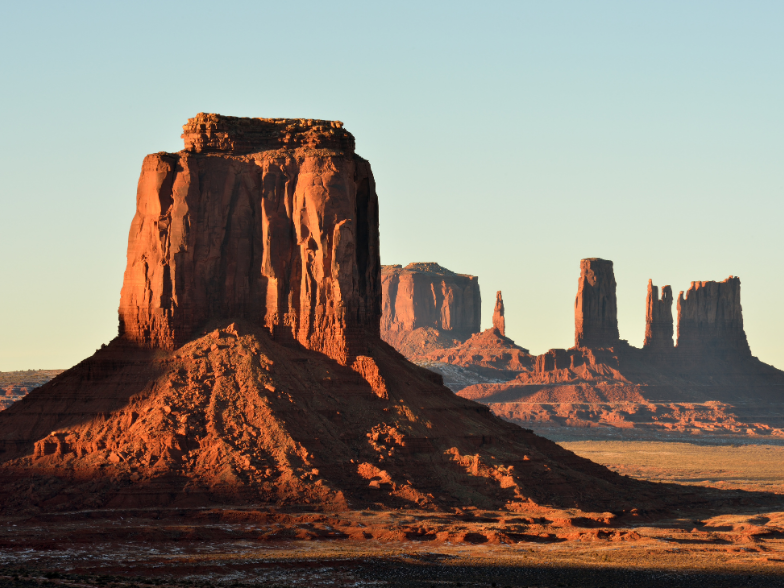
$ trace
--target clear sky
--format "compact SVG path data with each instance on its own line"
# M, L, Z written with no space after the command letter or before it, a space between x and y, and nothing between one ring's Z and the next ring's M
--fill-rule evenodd
M581 257L601 257L615 261L621 336L639 347L643 341L646 280L685 291L691 281L741 276L746 331L754 354L784 369L784 274L782 270L784 197L784 3L777 1L542 1L532 2L0 2L0 104L4 121L0 146L0 370L70 367L115 336L128 230L134 212L136 183L145 153L181 150L181 125L200 111L242 116L341 119L357 139L357 151L372 162L380 199L382 263L436 261L455 271L479 275L483 295L483 325L489 326L496 289L504 291L508 335L535 353L573 344L573 306Z

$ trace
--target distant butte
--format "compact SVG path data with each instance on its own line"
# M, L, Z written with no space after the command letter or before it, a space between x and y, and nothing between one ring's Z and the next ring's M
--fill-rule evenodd
M784 394L784 373L752 357L743 326L739 279L732 276L722 282L693 282L685 295L681 292L678 299L678 344L673 345L672 290L666 285L659 299L658 288L649 280L646 302L646 329L642 350L618 338L616 288L612 262L595 258L581 260L575 311L575 346L569 349L552 349L534 359L534 369L519 373L513 380L503 383L469 385L458 392L461 396L489 404L498 415L520 424L539 423L543 426L602 426L667 431L784 436L784 418L777 406Z

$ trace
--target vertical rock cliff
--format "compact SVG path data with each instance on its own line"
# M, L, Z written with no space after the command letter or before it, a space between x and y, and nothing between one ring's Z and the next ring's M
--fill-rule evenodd
M505 326L504 305L501 291L497 291L496 300L492 322L494 328L498 331L501 336L505 336Z
M643 348L660 350L673 348L673 318L672 309L673 299L671 287L667 285L662 288L662 296L659 300L658 287L652 284L652 280L649 279L646 303L646 326L644 343Z
M575 347L581 347L596 348L611 347L619 342L619 334L617 322L616 284L614 276L612 261L595 258L581 259L580 266L581 272L578 284L578 291L575 303Z
M382 337L389 341L397 334L409 332L419 328L432 328L463 340L480 330L481 300L478 277L455 273L435 263L412 263L404 268L398 265L382 267L382 286L383 296L381 330Z
M742 309L740 299L740 278L731 276L722 282L708 281L692 282L684 298L684 292L680 292L678 302L678 350L682 353L715 354L722 356L750 356L751 354L743 326Z
M200 114L184 125L184 152L151 154L144 160L138 185L136 213L129 234L127 261L119 311L119 335L143 347L172 349L180 346L210 319L236 317L264 326L278 339L290 338L346 364L361 352L365 335L377 337L381 312L378 205L370 164L354 153L354 138L339 122L301 119L256 119Z

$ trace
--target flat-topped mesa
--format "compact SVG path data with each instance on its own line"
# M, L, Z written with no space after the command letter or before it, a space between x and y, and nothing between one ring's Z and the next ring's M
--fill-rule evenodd
M740 298L740 278L731 276L722 282L708 281L692 283L684 298L684 292L680 292L678 302L678 339L677 346L679 351L714 354L723 357L752 356L743 326L742 310Z
M129 233L127 263L119 308L120 336L143 347L178 348L213 318L243 318L268 328L275 337L289 338L344 363L362 351L364 337L378 337L381 306L378 205L370 163L353 153L353 137L336 122L289 119L247 119L200 114L185 126L186 150L175 154L161 153L146 156L138 184L136 213ZM324 149L298 149L302 147L342 147L339 151ZM208 151L223 151L219 158Z
M464 339L479 331L481 315L481 298L477 276L454 273L436 263L412 263L404 268L400 265L382 266L382 284L383 296L381 329L382 337L388 338L390 334L412 331L421 327L431 327Z
M186 151L200 152L230 152L236 154L244 154L269 150L303 148L336 150L349 154L354 152L355 142L353 135L344 129L342 122L310 119L277 119L233 117L210 113L200 113L183 125L183 137Z
M599 348L611 347L619 343L619 334L617 320L616 283L614 276L612 261L595 258L581 259L580 266L581 272L578 284L578 291L575 303L575 347Z
M495 308L492 320L493 328L497 330L501 336L505 336L505 326L504 305L501 291L497 291Z
M646 327L643 348L661 350L673 348L673 318L672 309L673 299L671 287L667 285L662 288L662 296L659 300L658 287L652 284L652 280L649 279L646 303Z

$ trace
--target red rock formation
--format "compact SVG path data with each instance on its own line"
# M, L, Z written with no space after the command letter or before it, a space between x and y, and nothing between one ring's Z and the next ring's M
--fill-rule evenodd
M505 336L505 326L504 305L501 291L497 291L496 300L492 322L493 326L499 333L502 337Z
M709 281L692 283L684 299L684 292L680 292L678 302L678 350L682 353L697 353L723 356L750 357L751 353L743 326L742 309L740 299L740 278L731 276L722 282Z
M616 284L613 271L613 262L596 258L582 259L580 265L581 273L578 284L578 291L575 303L575 347L611 347L619 342L619 335L617 321Z
M643 348L654 350L673 349L673 322L672 307L673 299L671 287L667 285L663 287L661 300L658 295L658 287L652 284L652 280L649 280L646 304L646 328Z
M476 276L455 273L435 263L411 263L403 269L400 265L382 266L382 286L383 294L381 332L382 338L400 350L405 348L405 341L410 338L410 334L420 329L434 329L438 335L445 335L448 339L447 346L456 340L463 341L473 334L479 331L481 315L481 299L478 280Z
M460 398L441 385L439 376L408 362L378 337L381 286L376 200L370 166L350 150L350 137L337 122L244 120L202 114L186 126L186 152L148 156L144 164L130 237L120 311L120 336L91 357L32 392L0 414L0 512L177 506L275 504L315 509L341 509L371 506L442 509L460 506L521 510L545 503L569 508L584 505L598 511L640 508L662 491L656 486L624 478L492 415L486 407ZM411 288L411 305L402 304L391 324L431 324L447 330L479 330L479 295L476 277L455 275L433 265L391 272Z
M500 383L479 383L460 388L458 395L490 404L495 414L527 426L534 420L545 425L636 427L660 430L746 434L760 434L784 437L784 417L779 409L781 396L784 391L784 373L751 356L742 323L739 279L731 277L723 282L693 282L685 298L682 291L678 303L679 329L678 345L673 349L672 290L666 285L659 300L657 287L648 282L645 343L642 351L617 338L615 315L615 288L611 262L584 260L577 302L578 343L580 338L582 308L583 346L566 349L553 349L535 358L534 369L517 374L512 380ZM602 307L612 309L610 321L601 313ZM611 337L589 336L609 332Z
M137 210L130 229L127 261L119 312L121 336L141 346L173 349L183 344L211 318L244 318L267 328L279 338L291 338L347 364L363 353L362 339L378 334L381 290L378 278L378 204L369 163L353 153L354 139L338 122L292 119L241 119L201 113L184 126L185 151L176 154L158 153L144 159L137 194Z

